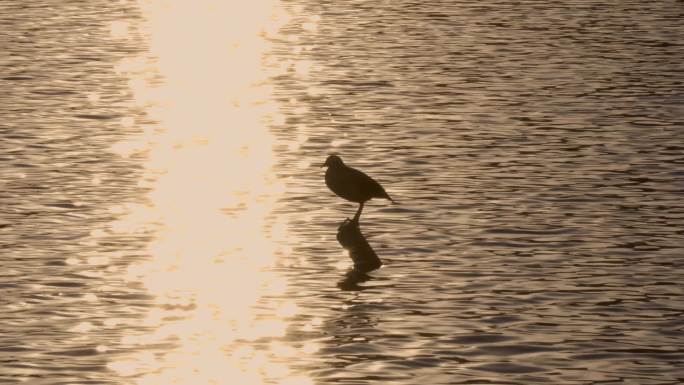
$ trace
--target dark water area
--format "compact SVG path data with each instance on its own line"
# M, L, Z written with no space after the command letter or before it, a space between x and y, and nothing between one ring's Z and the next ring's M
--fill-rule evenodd
M221 2L4 2L0 3L0 279L0 383L15 384L579 384L680 384L684 382L684 69L684 3L678 1L637 2L363 1L344 2L266 1L250 6ZM343 281L351 261L336 239L337 227L357 209L327 190L320 165L331 152L380 181L398 205L375 199L366 204L359 226L384 265L356 282Z

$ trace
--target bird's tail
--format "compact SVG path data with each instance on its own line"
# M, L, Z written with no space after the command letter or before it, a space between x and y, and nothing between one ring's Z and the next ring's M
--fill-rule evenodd
M393 199L386 191L382 190L381 194L378 196L376 197L380 198L384 198L391 201L394 204L398 204L398 202Z

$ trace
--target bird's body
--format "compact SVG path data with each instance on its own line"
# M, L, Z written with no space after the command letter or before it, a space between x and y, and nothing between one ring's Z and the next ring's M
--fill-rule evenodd
M323 166L328 166L325 176L325 182L329 189L339 196L347 200L361 204L355 218L357 222L365 202L373 198L383 198L394 202L381 185L369 176L362 172L346 165L339 156L331 155L327 159Z
M326 172L325 177L326 186L337 195L347 200L358 203L362 203L374 198L380 198L391 199L382 186L376 181L364 173L356 169L342 165L342 167L337 166L329 167Z

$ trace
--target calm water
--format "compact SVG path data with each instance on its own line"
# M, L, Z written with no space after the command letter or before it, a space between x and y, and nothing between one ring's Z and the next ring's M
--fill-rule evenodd
M684 3L675 1L567 1L563 2L445 1L262 1L255 5L216 1L77 1L0 2L0 113L0 383L9 384L647 384L684 383L684 67ZM333 151L379 180L400 204L372 201L365 208L361 228L386 265L364 282L343 281L351 262L335 239L337 225L357 209L326 190L320 163Z

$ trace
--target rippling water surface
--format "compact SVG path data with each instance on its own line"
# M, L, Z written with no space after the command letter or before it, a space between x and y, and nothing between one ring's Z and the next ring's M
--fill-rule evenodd
M296 0L248 3L215 1L5 2L0 3L0 85L0 262L0 384L51 384L679 384L684 382L684 200L684 43L684 4L676 1L638 2L369 1L331 2ZM319 164L332 152L378 179L399 203L369 202L360 226L385 265L362 281L344 279L351 262L336 240L337 226L357 208L327 191Z

